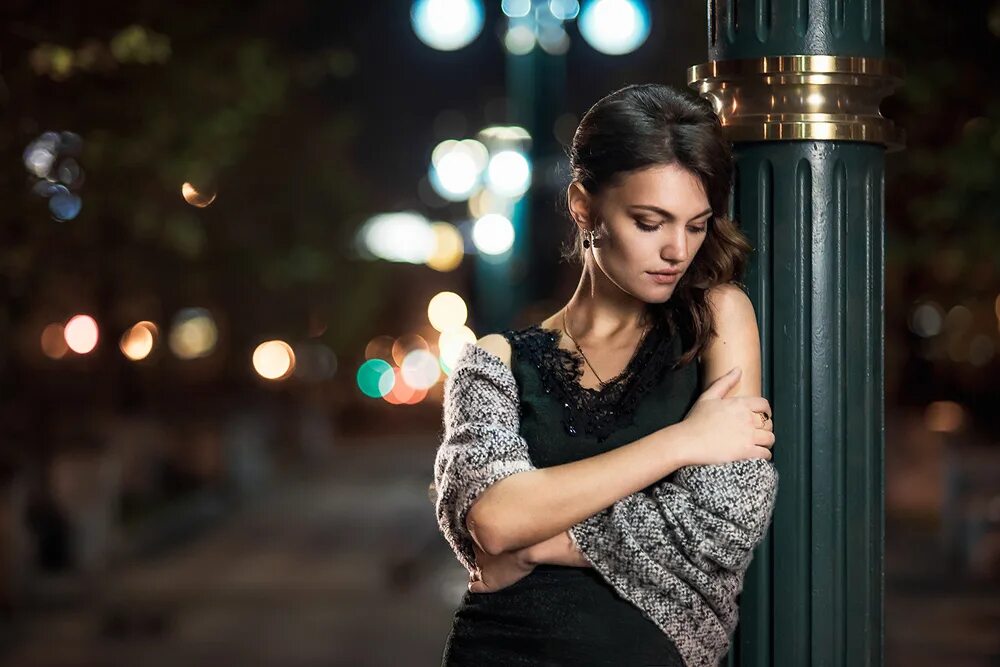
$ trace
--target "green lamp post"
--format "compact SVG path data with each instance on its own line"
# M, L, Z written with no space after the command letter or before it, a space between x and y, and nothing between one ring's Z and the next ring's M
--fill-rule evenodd
M884 59L883 9L881 0L709 0L709 62L688 69L688 84L712 102L734 144L738 168L732 211L756 249L745 281L757 313L762 341L763 389L773 406L776 432L775 462L782 476L771 532L756 554L741 599L741 622L727 661L730 666L875 666L883 664L884 462L884 163L886 151L902 148L903 134L879 113L879 104L902 79L901 67Z

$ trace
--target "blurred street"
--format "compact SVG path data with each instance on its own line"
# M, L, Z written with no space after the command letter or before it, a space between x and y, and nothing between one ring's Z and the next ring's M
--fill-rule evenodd
M36 605L22 612L9 638L4 665L26 667L219 665L342 666L437 665L455 605L464 591L465 578L436 527L426 488L436 444L425 437L426 443L386 438L353 441L340 448L326 469L275 485L271 491L157 556L135 557L87 585L68 579L45 579ZM886 665L902 667L990 667L1000 664L1000 597L996 582L988 585L949 576L936 531L897 521L887 527Z
M437 531L427 491L435 445L383 440L356 441L341 449L328 470L280 486L195 537L159 555L126 563L86 587L52 579L44 584L43 603L20 613L4 663L13 667L121 665L260 665L291 666L438 665L453 607L464 590L465 576Z

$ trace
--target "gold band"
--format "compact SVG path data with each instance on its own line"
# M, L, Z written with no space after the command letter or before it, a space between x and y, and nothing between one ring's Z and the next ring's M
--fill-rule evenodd
M902 81L903 69L900 64L885 59L843 56L792 55L709 62L688 68L688 84L710 101L733 142L806 140L855 141L885 145L890 151L902 149L906 135L879 112L879 105Z

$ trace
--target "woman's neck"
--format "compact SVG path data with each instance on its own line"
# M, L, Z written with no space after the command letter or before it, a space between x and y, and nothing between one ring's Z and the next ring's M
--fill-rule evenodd
M647 303L632 296L610 281L602 271L595 269L582 271L580 280L574 293L564 308L568 326L577 340L607 341L639 335L649 324ZM562 327L562 309L553 320L556 329Z

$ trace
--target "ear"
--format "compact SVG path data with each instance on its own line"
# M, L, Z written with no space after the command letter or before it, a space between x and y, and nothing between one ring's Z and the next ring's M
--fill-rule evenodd
M590 212L592 204L592 197L586 190L579 181L574 181L569 184L567 191L567 203L568 209L572 217L578 226L583 231L592 230L594 227Z

